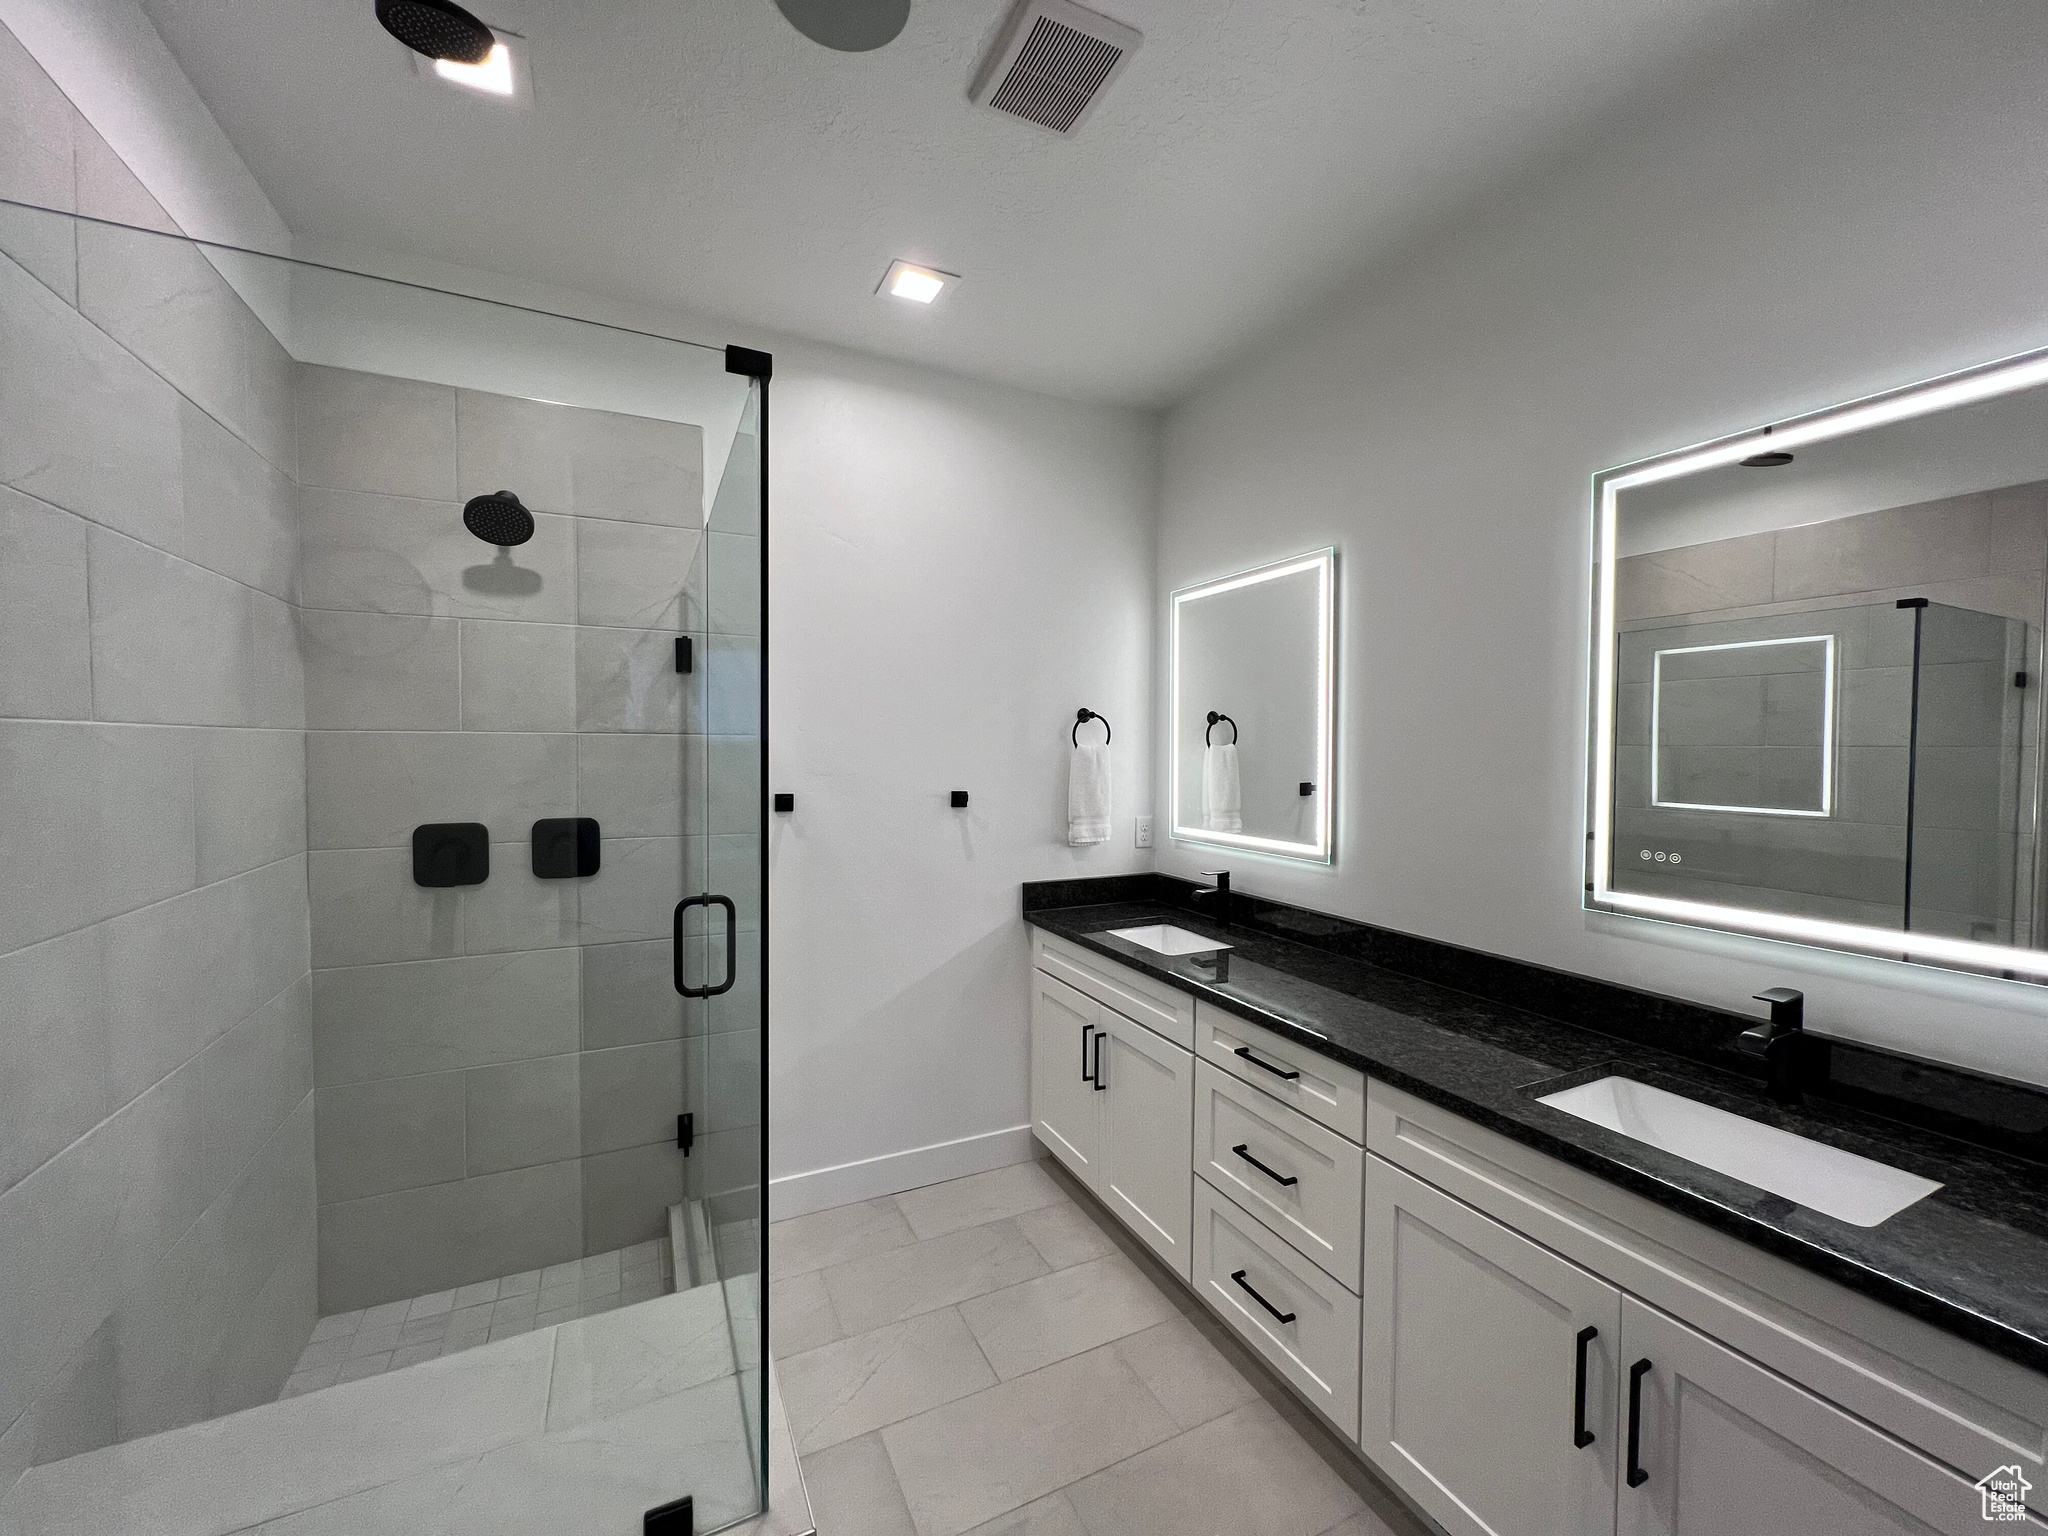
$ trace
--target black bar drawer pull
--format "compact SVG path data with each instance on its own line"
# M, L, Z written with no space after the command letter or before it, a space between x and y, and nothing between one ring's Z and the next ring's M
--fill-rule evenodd
M1238 1145L1230 1149L1238 1156L1262 1173L1282 1186L1292 1186L1300 1182L1296 1176L1283 1176L1254 1157L1248 1151L1248 1143Z
M1296 1320L1297 1314L1290 1312L1283 1313L1276 1308L1245 1280L1246 1270L1240 1269L1229 1277L1245 1291L1281 1324L1291 1323Z
M1627 1465L1626 1478L1629 1487L1638 1487L1649 1480L1649 1472L1640 1465L1640 1443L1642 1379L1652 1368L1652 1363L1647 1357L1631 1365L1629 1373L1629 1406L1626 1457Z
M1081 1071L1082 1081L1092 1083L1094 1080L1090 1067L1089 1051L1090 1047L1090 1037L1097 1027L1092 1025L1084 1024L1081 1036L1081 1052L1082 1056Z
M1094 1036L1093 1071L1092 1081L1096 1091L1105 1091L1107 1086L1102 1074L1102 1046L1108 1032L1098 1027Z
M1235 1049L1234 1054L1278 1077L1289 1080L1297 1079L1301 1076L1300 1072L1276 1067L1254 1056L1249 1047L1240 1047Z
M1596 1437L1586 1426L1586 1412L1588 1349L1590 1344L1598 1335L1597 1327L1589 1326L1577 1332L1574 1395L1574 1420L1573 1443L1576 1448L1583 1448L1594 1443Z

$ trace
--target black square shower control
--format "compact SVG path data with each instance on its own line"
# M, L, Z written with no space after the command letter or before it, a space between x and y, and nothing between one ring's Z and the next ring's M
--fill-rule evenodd
M417 825L412 838L413 879L418 886L433 888L466 886L483 883L489 875L489 844L487 827L477 822Z
M600 824L592 818L544 818L532 824L532 871L538 878L551 879L582 877L596 874L600 866Z

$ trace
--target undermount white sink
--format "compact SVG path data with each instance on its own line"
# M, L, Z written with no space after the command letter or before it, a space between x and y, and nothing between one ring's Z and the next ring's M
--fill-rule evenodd
M1935 1181L1622 1077L1612 1076L1540 1097L1537 1101L1856 1226L1874 1227L1942 1186Z
M1232 946L1168 924L1155 924L1108 931L1113 936L1164 955L1175 956L1226 950Z

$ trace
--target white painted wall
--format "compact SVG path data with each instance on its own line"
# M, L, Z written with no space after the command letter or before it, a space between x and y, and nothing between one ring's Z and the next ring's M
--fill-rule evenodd
M2048 342L2040 279L2048 228L2048 13L2032 0L1927 7L1901 0L1827 0L1690 90L1667 89L1633 117L1604 124L1577 152L1279 339L1171 414L1165 431L1156 612L1173 587L1337 541L1343 562L1339 858L1329 870L1239 856L1232 864L1241 887L1376 923L1727 1006L1774 982L1805 987L1816 1028L2048 1083L2048 990L1593 915L1582 911L1590 474L1601 468ZM1160 867L1188 874L1213 858L1181 844L1161 850Z
M1021 881L1118 873L1150 866L1132 843L1132 816L1149 812L1155 424L1149 415L1078 405L848 354L803 347L777 353L771 440L771 788L796 794L796 812L772 818L771 1106L774 1210L780 1216L1028 1158L1028 947L1019 909ZM1082 850L1065 844L1066 765L1075 710L1086 704L1114 727L1113 840ZM971 792L966 811L947 807L952 788Z

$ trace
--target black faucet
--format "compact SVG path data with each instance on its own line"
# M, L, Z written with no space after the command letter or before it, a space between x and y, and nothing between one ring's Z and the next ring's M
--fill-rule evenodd
M1773 1101L1794 1106L1802 1102L1808 1078L1809 1042L1803 1028L1803 993L1783 987L1769 989L1755 995L1755 999L1770 1004L1770 1020L1743 1031L1735 1042L1744 1053L1761 1058L1767 1067L1767 1090Z
M1229 871L1201 871L1203 878L1213 880L1214 885L1197 888L1190 899L1198 901L1200 897L1214 895L1217 899L1218 921L1227 927L1230 920L1230 878Z

